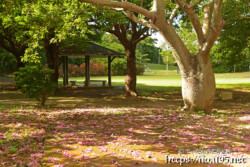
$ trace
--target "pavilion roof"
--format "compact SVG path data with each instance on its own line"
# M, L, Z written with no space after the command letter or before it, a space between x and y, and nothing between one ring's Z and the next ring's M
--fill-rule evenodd
M126 55L121 53L120 53L104 47L94 43L95 42L84 42L82 46L74 45L71 46L61 50L59 56L77 57L80 57L89 56L92 58L105 58L109 56L116 57L122 57Z

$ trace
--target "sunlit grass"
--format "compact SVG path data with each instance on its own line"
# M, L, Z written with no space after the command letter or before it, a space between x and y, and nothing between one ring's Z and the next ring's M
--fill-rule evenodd
M181 77L181 75L177 74L177 70L170 70L168 71L168 75L166 74L166 70L162 70L165 65L152 65L152 70L156 73L152 74L138 75L137 78L137 88L138 90L147 91L170 91L168 90L174 87L177 88L181 87L182 82ZM250 88L250 72L244 72L240 73L221 73L215 74L217 88L231 88L229 89L237 88L246 89ZM125 85L125 76L112 76L112 85L115 86L124 87ZM71 77L73 78L69 78L69 80L77 80L77 84L82 84L85 79L84 77ZM108 76L92 76L91 79L96 80L108 80ZM62 84L62 78L60 78L58 82ZM159 66L158 70L157 66Z

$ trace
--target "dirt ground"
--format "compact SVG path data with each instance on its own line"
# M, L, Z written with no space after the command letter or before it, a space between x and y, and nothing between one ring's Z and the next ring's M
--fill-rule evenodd
M13 112L4 111L0 112L3 128L0 127L0 133L5 134L9 131L16 135L22 133L22 129L27 129L31 134L28 142L27 147L22 148L15 154L0 155L0 162L7 164L12 164L14 160L17 162L24 162L31 165L38 164L37 166L79 166L96 167L107 166L148 167L181 166L178 163L166 165L166 156L179 157L178 152L180 148L187 152L183 156L194 157L193 153L187 153L191 147L193 152L197 149L208 150L215 148L223 150L228 149L233 152L230 156L238 156L249 157L249 141L250 137L249 132L250 90L233 90L217 89L216 98L214 104L214 109L219 115L199 115L181 111L183 103L181 95L181 90L164 93L154 93L148 96L141 96L133 98L128 98L124 96L124 88L93 88L89 89L81 88L72 88L60 88L55 96L49 98L47 102L47 109L37 110L20 110ZM28 106L33 106L38 104L35 100L24 97L13 85L7 85L0 90L0 104L12 104ZM186 164L183 166L212 167L225 167L229 165L223 164L206 164L199 163L195 164ZM233 99L224 101L220 100L220 94L225 91L229 91L233 92ZM206 154L207 157L213 157L213 154ZM15 129L15 134L11 131ZM37 146L37 141L39 144L39 149ZM23 139L23 143L27 142ZM20 151L22 149L27 152Z

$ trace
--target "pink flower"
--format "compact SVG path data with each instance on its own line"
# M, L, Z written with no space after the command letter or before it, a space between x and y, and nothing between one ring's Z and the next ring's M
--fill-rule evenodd
M36 154L32 154L31 157L38 158L42 158L43 156L43 154L39 153L34 153Z
M60 159L56 158L49 157L47 160L48 162L53 163L59 160Z

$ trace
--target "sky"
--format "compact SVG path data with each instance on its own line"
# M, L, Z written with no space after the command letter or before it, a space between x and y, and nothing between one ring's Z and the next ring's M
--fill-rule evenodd
M158 47L159 47L163 44L161 43L165 43L165 41L161 34L159 32L152 34L152 36L150 37L158 39L158 41L156 45Z

